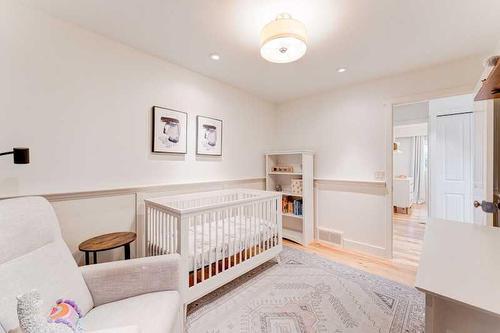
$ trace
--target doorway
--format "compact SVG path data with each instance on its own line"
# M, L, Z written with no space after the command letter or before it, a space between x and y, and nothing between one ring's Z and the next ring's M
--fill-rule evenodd
M481 114L476 115L473 95L461 95L393 106L393 172L392 176L393 192L393 212L392 216L393 238L393 260L398 263L418 268L426 226L434 219L443 219L469 223L477 223L476 212L473 204L478 189L484 188L477 180L483 178L483 151L473 148L482 146L477 140L483 136L484 121L479 121Z
M428 219L429 181L428 159L429 155L429 142L428 138L429 118L429 101L393 106L393 178L393 260L400 264L416 268L419 263L426 223Z

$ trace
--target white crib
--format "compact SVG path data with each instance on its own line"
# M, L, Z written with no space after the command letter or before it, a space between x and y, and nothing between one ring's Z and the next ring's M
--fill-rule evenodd
M282 247L281 193L242 189L233 189L162 197L145 200L145 254L151 256L174 253L179 253L183 259L183 267L180 279L184 286L183 295L185 305L201 297L272 258L277 257Z

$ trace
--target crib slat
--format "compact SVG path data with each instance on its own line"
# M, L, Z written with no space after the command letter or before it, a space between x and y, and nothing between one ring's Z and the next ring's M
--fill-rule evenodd
M173 253L176 251L177 245L177 225L176 227L177 221L177 217L176 219L173 215L171 216L170 235L172 244L171 253Z
M150 207L146 205L146 214L145 233L145 248L146 256L148 256L150 255L149 246L149 239L150 241L149 234L149 229L148 225L150 222Z
M157 210L155 209L153 209L153 250L153 256L156 256L157 242Z
M162 246L160 254L163 255L167 253L167 247L166 242L168 234L167 233L167 216L166 212L162 211L161 214L161 223L162 233L161 231Z
M161 229L160 231L161 225L161 215L160 217L161 212L158 210L156 210L156 223L157 227L156 240L156 255L160 255L161 239Z
M226 269L226 244L225 240L226 236L226 221L227 209L223 211L223 216L222 220L223 224L222 243L222 256L221 258L223 262L222 269L223 273Z
M159 237L160 239L160 244L159 255L160 255L164 254L165 248L164 240L165 238L165 222L164 217L165 213L164 212L160 210L159 213L160 231Z
M257 256L260 252L260 206L261 208L260 203L257 203L256 206L257 211L256 214L256 229L255 233L256 237L256 254Z
M247 217L248 215L246 210L246 206L245 206L242 208L243 212L244 228L244 232L243 248L243 260L244 262L247 258L247 245L248 237L247 222Z
M213 213L211 212L209 213L208 214L208 221L209 237L208 256L208 266L209 264L208 273L208 278L212 277L212 262L211 253L213 248L212 241L213 222L212 215L213 217Z
M260 203L260 210L261 208L260 215L259 225L260 245L260 253L262 253L265 249L265 230L263 225L265 217L265 203L266 202L262 201Z
M193 248L194 246L193 254L194 252L193 259L193 277L194 285L198 284L197 283L197 245L196 247L197 239L197 219L195 216L193 219L192 217L193 227Z
M262 245L263 251L266 251L267 249L267 232L266 228L267 220L267 201L263 201L262 204L262 208L263 210L262 215L263 217L261 223L262 233L262 240L263 244Z
M174 252L173 249L173 237L172 239L173 234L172 230L173 220L173 216L170 214L168 214L168 225L167 230L168 236L167 234L168 244L168 253L171 254Z
M167 237L168 241L168 253L170 254L174 253L174 247L173 230L174 216L169 213L167 217L168 221L167 228L167 233L168 233Z
M174 240L174 247L175 249L179 249L179 244L178 240L180 237L181 229L180 231L179 225L178 227L180 221L182 221L183 220L179 217L175 217L174 220L173 230ZM178 251L179 254L180 252L180 250L176 250Z
M276 233L277 231L276 225L277 221L276 209L277 207L277 202L278 201L274 200L272 202L273 207L272 212L272 225L273 243L273 247L277 245L276 243L277 237Z
M173 231L173 227L174 219L173 215L169 214L168 217L168 240L169 244L168 253L170 254L174 253L174 246Z
M264 216L263 227L264 232L265 248L263 248L267 251L269 248L269 235L268 230L269 222L268 211L269 213L268 206L269 201L267 199L264 203L265 212Z
M257 253L257 226L258 214L257 205L255 202L252 207L253 213L252 212L253 222L253 235L252 237L253 241L252 241L254 249L253 250L253 255L254 257Z
M165 249L166 254L170 254L171 252L171 229L170 231L171 225L171 220L172 216L170 214L166 213L165 221L166 225L166 233L165 237L166 241L166 251Z
M200 252L201 258L201 281L204 281L205 279L205 267L204 263L205 251L204 247L205 233L205 214L203 214L200 216L201 224L202 224L201 231L201 248Z
M251 217L252 219L251 209L251 205L248 205L246 209L247 209L247 231L248 229L247 240L246 253L246 257L247 259L251 257L251 249L252 243L251 239L252 233L252 227L251 229L252 224L251 221L252 223Z
M168 214L165 212L163 212L162 223L162 229L163 227L162 236L163 236L162 239L163 245L162 249L161 254L168 254L168 242L167 244L168 238Z
M268 200L266 202L266 220L265 224L266 236L266 244L267 242L266 250L269 250L271 247L271 237L270 228L272 227L271 224L271 202L272 201Z
M237 242L237 236L236 232L237 228L237 213L236 209L233 208L231 211L232 211L232 216L231 225L233 226L232 241L232 265L230 266L234 266L236 261L236 254L237 248L236 250Z
M262 233L263 241L263 249L265 252L268 248L267 247L267 227L266 229L267 223L267 201L263 201L262 203L263 211L263 218L261 222Z
M157 242L156 251L156 255L160 255L161 245L161 213L158 209L156 214L157 218Z
M241 262L241 253L242 237L241 239L242 234L243 222L243 215L242 217L243 211L243 207L239 206L241 207L238 207L239 215L238 213L238 218L240 222L239 227L240 225L240 238L238 241L238 256L240 260L240 264Z
M231 209L231 218L230 223L232 226L233 231L232 234L232 261L230 261L230 265L232 268L235 264L236 256L236 244L237 240L236 233L236 224L237 218L236 213L236 209L232 208L234 209Z
M220 250L219 245L219 235L218 237L219 232L218 232L220 216L220 210L217 210L215 213L216 222L215 223L216 227L215 242L215 264L216 262L215 269L215 273L216 275L220 272L219 271L218 254Z
M160 242L161 238L160 237L161 233L160 228L161 224L160 219L160 211L158 210L156 210L156 229L157 227L156 234L156 255L159 255L160 253Z
M149 222L150 228L149 242L149 246L150 250L149 251L151 256L155 255L154 254L153 252L154 234L154 208L151 208L150 213L150 224Z

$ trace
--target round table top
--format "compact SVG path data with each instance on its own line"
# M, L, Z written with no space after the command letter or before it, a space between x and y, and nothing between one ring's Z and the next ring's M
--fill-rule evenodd
M79 246L79 251L90 252L95 252L114 249L128 244L136 240L136 234L133 232L115 232L94 237L83 242Z

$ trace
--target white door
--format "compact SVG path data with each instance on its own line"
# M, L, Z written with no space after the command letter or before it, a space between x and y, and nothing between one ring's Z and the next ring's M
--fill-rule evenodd
M493 195L493 105L493 101L487 101L474 102L473 127L472 147L473 157L473 200L480 203L483 201L492 201ZM493 225L493 214L486 213L479 207L473 210L473 220L475 224L488 225Z
M431 141L431 216L435 218L473 223L472 167L472 118L473 114L471 109L469 112L431 115L433 124Z

